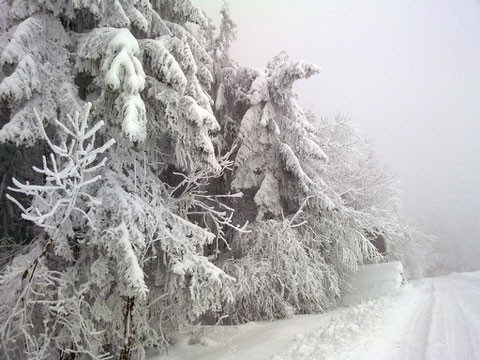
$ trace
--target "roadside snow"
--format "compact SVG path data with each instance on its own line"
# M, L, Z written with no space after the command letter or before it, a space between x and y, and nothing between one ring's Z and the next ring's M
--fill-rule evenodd
M237 326L206 326L199 328L199 344L189 345L191 336L184 334L179 335L177 343L159 356L152 358L152 360L165 360L186 359L211 360L220 359L224 360L299 359L314 359L313 354L319 352L329 357L318 357L318 359L338 359L350 352L354 355L357 348L369 338L366 332L384 317L386 312L392 311L393 303L401 302L398 297L404 297L408 291L406 287L399 292L403 279L403 268L399 262L384 264L368 265L359 269L359 274L352 279L352 289L347 303L352 304L387 294L392 295L376 300L369 300L348 308L341 308L325 314L313 315L299 315L292 318L270 322L253 322Z
M188 344L190 337L186 333L179 336L177 344L169 348L168 352L152 358L151 360L194 360L257 360L266 359L284 349L297 337L306 332L313 331L344 311L344 308L327 314L315 315L299 315L289 319L285 319L272 322L252 322L237 326L208 326L202 327L203 336L201 341L204 345L197 344L192 346Z
M406 285L390 294L374 300L368 300L346 308L341 308L326 314L296 316L292 318L273 322L258 322L235 326L203 327L202 345L188 345L189 336L183 335L177 344L168 349L168 353L155 356L152 360L292 360L426 360L480 360L480 272L475 273L453 274L446 277L418 280Z
M375 299L391 293L401 287L405 282L404 272L402 264L397 261L392 262L367 265L360 267L356 273L352 275L351 279L348 281L351 285L351 289L343 298L342 304L346 306L356 304L362 301Z
M396 313L400 311L403 303L412 296L413 288L409 285L389 296L385 296L375 300L369 300L348 308L343 309L342 313L326 322L316 330L296 337L288 349L271 358L271 360L338 360L357 359L368 350L371 344L384 337L388 328L387 324L391 325ZM373 359L390 359L378 357Z

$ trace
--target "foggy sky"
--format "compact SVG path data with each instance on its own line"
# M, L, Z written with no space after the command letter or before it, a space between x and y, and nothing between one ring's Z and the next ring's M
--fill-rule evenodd
M262 67L281 50L289 51L292 58L310 61L320 66L324 71L315 77L297 84L301 104L307 108L312 108L319 117L344 113L350 115L356 125L371 138L377 151L388 166L402 177L403 188L402 199L406 213L430 225L429 230L457 242L464 242L480 232L480 1L416 0L355 1L327 0L230 0L231 13L238 26L238 39L233 45L231 56L242 65ZM197 0L196 4L218 23L221 0Z

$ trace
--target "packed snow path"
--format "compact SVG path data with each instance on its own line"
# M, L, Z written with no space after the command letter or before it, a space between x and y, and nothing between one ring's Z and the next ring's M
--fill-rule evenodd
M206 327L202 345L187 345L187 337L183 337L178 344L169 349L169 353L154 357L155 360L194 359L215 360L376 360L480 360L480 272L473 273L453 274L448 276L414 281L404 287L395 294L343 308L321 315L305 315L279 321L251 323L239 326Z
M397 322L392 324L391 334L383 345L370 351L364 359L384 359L435 360L449 359L454 360L471 360L480 359L480 273L453 274L449 276L420 280L414 283L416 299L411 307L404 312Z

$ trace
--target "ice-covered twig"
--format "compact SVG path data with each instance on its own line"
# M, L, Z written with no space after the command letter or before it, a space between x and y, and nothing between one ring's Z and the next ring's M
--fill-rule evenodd
M90 185L100 180L101 176L92 174L105 165L106 157L97 163L97 157L114 144L115 140L111 139L99 147L95 147L95 135L104 124L102 120L98 122L89 129L88 120L91 104L87 103L82 116L77 112L73 117L67 116L70 128L56 119L55 123L70 139L69 147L65 142L59 146L54 144L46 132L39 115L35 112L41 133L52 151L47 162L47 157L43 156L43 168L33 167L34 171L45 176L45 183L41 185L33 185L28 182L24 184L13 178L14 187L8 187L10 191L24 194L33 198L30 207L23 206L19 201L9 194L6 195L8 199L18 206L22 211L22 218L32 222L47 231L49 239L40 254L24 272L23 279L25 279L31 269L30 282L40 259L45 255L52 244L56 241L65 242L58 247L63 251L62 255L69 259L67 239L58 237L60 229L73 211L79 212L91 223L86 212L77 205L77 201L80 196L86 201L88 206L100 205L100 200L87 193L85 189Z

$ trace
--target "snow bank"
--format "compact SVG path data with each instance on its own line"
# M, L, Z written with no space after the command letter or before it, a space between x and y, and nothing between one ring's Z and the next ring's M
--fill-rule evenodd
M363 302L351 307L341 307L328 313L313 315L297 315L292 318L268 322L251 322L246 324L234 326L199 326L197 334L185 333L177 335L177 343L166 350L160 350L160 354L151 352L149 360L309 360L358 360L375 340L381 339L385 331L385 327L395 322L391 321L399 312L399 308L411 295L412 289L409 285L389 296L385 296L378 299Z
M330 319L346 309L339 309L330 313L315 315L298 315L291 318L273 321L250 322L242 325L199 326L196 334L190 334L181 333L177 335L177 343L166 350L160 350L160 354L151 352L148 360L263 360L268 359L280 352L287 350L289 345L300 335L314 331L324 324L329 323ZM193 345L192 339L196 340Z
M350 307L342 307L327 313L315 315L298 315L291 318L269 322L255 322L234 326L199 326L195 332L177 334L177 343L167 349L150 353L149 360L268 360L357 359L374 340L380 338L382 330L377 330L380 324L397 313L397 308L403 303L411 290L408 286L396 291L404 283L403 267L400 261L362 266L351 280L352 287L350 292L346 294L343 303L354 304ZM380 296L390 294L391 296Z
M356 273L351 277L349 281L351 288L343 297L342 304L346 306L368 300L374 299L392 292L402 286L405 282L403 266L400 262L395 261L393 262L367 265L360 267Z

